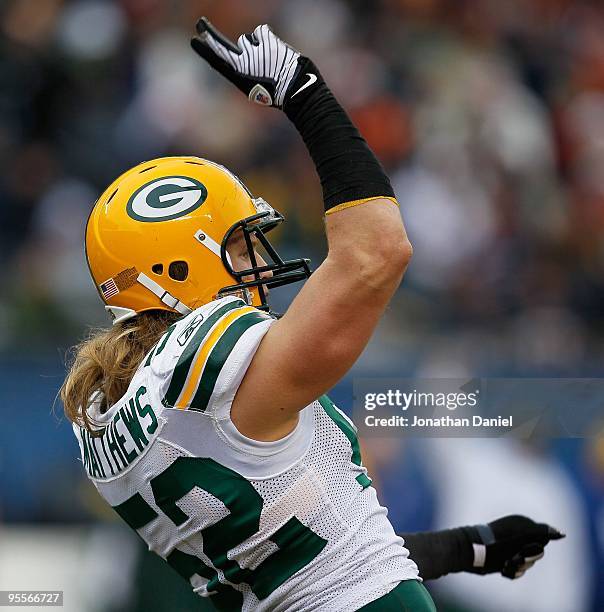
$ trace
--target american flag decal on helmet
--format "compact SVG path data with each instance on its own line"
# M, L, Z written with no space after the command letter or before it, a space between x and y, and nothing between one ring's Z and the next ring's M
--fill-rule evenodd
M138 271L134 268L125 269L114 277L107 280L99 286L104 299L107 300L132 286L136 283L138 275Z
M119 293L119 290L113 278L111 278L99 285L102 294L104 299L107 300Z

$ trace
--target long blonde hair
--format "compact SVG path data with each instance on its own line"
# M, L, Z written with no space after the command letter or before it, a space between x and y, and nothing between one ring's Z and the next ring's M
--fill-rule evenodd
M161 337L169 326L181 316L177 313L157 310L142 313L131 319L107 329L93 329L86 339L72 349L72 355L68 374L60 390L60 394L66 416L73 422L87 429L94 435L99 433L98 428L88 415L87 410L93 398L101 393L101 412L110 407L124 395L135 372L145 356Z

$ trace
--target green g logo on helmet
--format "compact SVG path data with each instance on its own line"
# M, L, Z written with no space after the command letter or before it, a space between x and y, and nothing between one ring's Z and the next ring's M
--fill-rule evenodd
M203 204L207 197L207 189L202 183L193 178L181 176L172 176L154 180L140 187L127 202L127 213L133 219L144 222L157 222L169 220L184 216L193 211Z

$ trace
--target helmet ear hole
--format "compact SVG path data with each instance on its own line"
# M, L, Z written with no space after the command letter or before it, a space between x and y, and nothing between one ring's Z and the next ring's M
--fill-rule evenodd
M159 263L157 263L152 266L152 272L158 275L162 275L163 273L163 264Z
M171 279L178 281L185 281L188 276L188 266L187 262L183 261L175 261L170 263L168 270L168 274Z

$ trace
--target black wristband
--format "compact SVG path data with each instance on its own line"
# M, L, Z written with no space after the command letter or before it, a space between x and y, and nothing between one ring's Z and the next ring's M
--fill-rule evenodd
M301 134L314 163L322 185L325 209L327 211L343 203L381 196L395 198L390 182L381 165L346 113L327 86L315 65L308 58L300 57L296 74L286 96L283 110Z
M466 571L472 569L474 561L472 529L470 526L434 532L424 532L409 534L401 534L405 541L405 545L409 551L410 557L417 565L421 577L426 580L435 579L450 573Z

